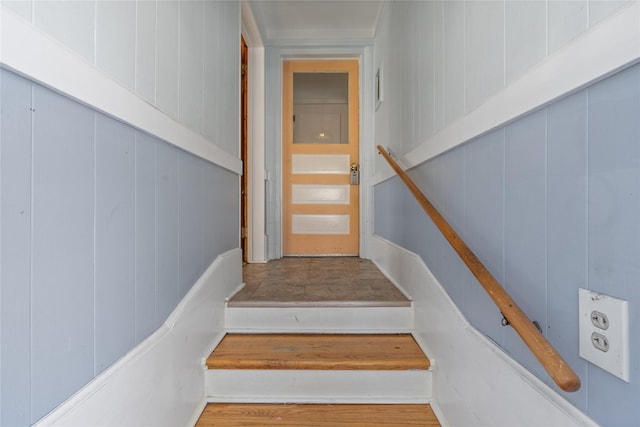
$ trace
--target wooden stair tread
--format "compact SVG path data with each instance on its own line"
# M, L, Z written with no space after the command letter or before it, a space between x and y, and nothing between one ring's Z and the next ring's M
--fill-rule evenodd
M430 406L422 404L396 405L374 404L375 405L355 404L208 404L197 422L196 427L218 426L222 425L230 427L239 426L307 426L312 427L329 426L333 427L340 426L361 427L370 426L441 426Z
M430 362L410 334L386 335L354 334L350 335L292 334L228 334L209 357L207 363L208 369L299 369L322 370L425 370L430 368Z

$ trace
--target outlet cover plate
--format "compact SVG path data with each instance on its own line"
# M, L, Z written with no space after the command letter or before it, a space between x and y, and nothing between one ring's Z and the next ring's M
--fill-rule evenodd
M623 380L629 383L629 344L628 321L628 302L614 297L584 289L579 289L579 356ZM591 316L594 311L606 315L608 322L608 327L604 329L597 327ZM607 340L608 351L603 351L595 346L592 340L594 336L603 337Z

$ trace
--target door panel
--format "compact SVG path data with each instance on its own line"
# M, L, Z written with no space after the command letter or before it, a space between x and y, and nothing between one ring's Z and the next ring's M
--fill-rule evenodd
M292 198L291 203L296 204L349 204L350 200L350 189L349 185L337 184L333 185L315 184L292 184Z
M288 61L283 64L283 249L284 255L357 255L359 251L359 188L350 181L352 163L357 165L359 156L358 87L358 61ZM349 90L328 89L328 96L314 94L314 82L304 88L304 95L294 98L294 74L299 81L309 82L315 77L326 81L345 80Z
M348 174L350 169L350 156L347 154L298 154L292 153L292 174ZM332 148L331 146L321 146L320 148L326 151ZM294 151L300 152L302 148L296 147Z
M345 235L349 234L350 227L348 214L338 215L340 214L293 214L292 219L292 233L295 235L314 234L321 235L331 235L336 234Z

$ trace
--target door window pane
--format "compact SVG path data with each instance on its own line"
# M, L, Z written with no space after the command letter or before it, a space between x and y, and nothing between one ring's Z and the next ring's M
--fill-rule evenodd
M293 74L293 144L349 144L348 102L348 73L344 72L336 73L309 73L299 72Z

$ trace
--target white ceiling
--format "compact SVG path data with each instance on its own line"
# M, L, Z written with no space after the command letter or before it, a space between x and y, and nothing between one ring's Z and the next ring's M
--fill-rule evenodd
M319 41L323 40L370 39L374 37L378 20L384 0L252 0L249 4L265 44L287 41L312 40Z

